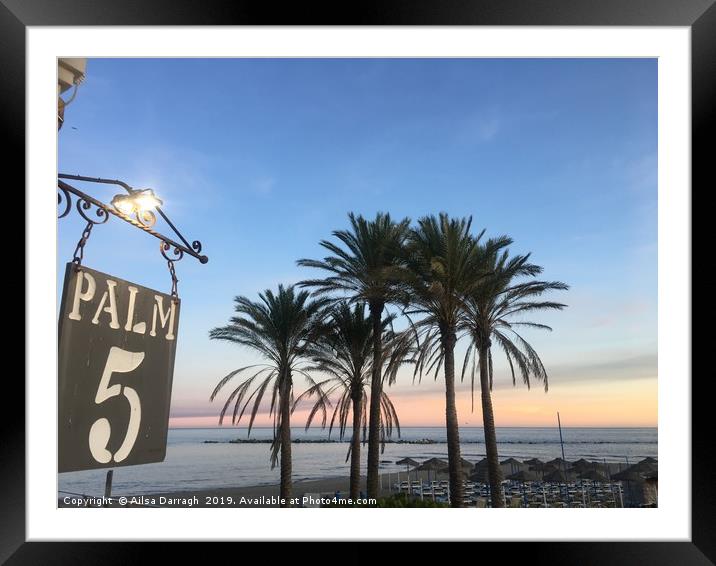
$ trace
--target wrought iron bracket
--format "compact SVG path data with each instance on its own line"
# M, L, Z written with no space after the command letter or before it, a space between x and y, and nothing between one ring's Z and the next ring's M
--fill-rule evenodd
M136 212L129 215L85 193L61 179L116 185L122 187L130 196L139 192L123 181L64 174L58 174L58 206L60 210L58 218L66 217L72 209L72 194L77 198L76 207L78 212L87 223L75 250L73 262L80 265L83 258L84 248L90 236L94 225L105 223L113 215L160 240L160 252L167 261L172 281L172 296L177 297L177 279L174 267L174 262L182 259L186 253L204 264L208 262L208 257L201 254L202 246L201 241L195 240L190 244L178 230L159 205L154 208L178 238L181 243L153 229L156 219L153 211ZM96 209L93 215L91 211L93 205Z

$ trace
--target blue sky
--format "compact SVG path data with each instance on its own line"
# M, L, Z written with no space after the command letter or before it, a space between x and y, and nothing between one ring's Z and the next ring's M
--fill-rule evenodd
M511 408L559 399L560 387L583 401L609 390L616 396L646 388L643 424L656 424L657 257L657 61L649 59L520 59L308 59L93 59L88 62L86 81L65 114L66 122L59 134L59 171L121 179L138 188L152 187L165 202L164 209L189 239L200 239L210 260L205 266L187 257L177 265L182 308L172 404L173 417L207 417L217 414L217 405L207 403L213 384L230 370L255 358L250 353L208 339L208 329L227 323L235 294L255 296L258 291L315 274L294 265L299 257L323 257L318 241L345 225L348 210L371 216L380 210L412 218L442 211L458 216L472 215L475 227L514 237L514 252L532 251L534 261L545 267L544 278L566 281L572 288L558 298L570 305L567 311L540 316L555 332L529 334L553 377L548 398L539 390L510 400ZM87 265L160 290L169 290L169 276L153 239L115 220L95 230L84 254ZM58 223L58 271L70 259L83 225L75 214ZM396 399L436 395L442 387L430 380L414 387L407 375L395 391ZM113 188L85 185L95 195L110 201ZM513 389L503 361L495 365L505 389ZM626 413L604 422L627 425L634 420ZM530 423L529 417L501 421L500 425ZM444 419L438 414L417 425Z

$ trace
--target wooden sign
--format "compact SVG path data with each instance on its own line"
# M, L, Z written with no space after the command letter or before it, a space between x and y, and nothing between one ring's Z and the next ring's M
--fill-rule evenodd
M163 461L165 457L172 382L177 339L180 303L178 298L69 262L66 269L59 321L58 396L59 421L58 444L58 472L122 466Z

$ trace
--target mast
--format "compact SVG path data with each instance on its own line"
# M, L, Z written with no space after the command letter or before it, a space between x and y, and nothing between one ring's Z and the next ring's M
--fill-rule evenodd
M559 431L561 448L562 455L562 459L565 460L564 448L563 441L561 426L560 415L559 417L559 412L557 412L558 422Z
M560 435L560 440L562 456L562 466L565 478L565 485L568 503L571 503L571 497L569 493L567 478L567 465L564 452L563 438L562 436L561 423L559 413L557 411L559 433Z

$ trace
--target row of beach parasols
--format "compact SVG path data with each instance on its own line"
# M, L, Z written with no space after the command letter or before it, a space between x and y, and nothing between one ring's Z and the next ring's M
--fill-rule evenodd
M648 457L625 469L611 473L616 464L589 461L583 458L573 462L558 458L545 462L535 458L521 462L513 458L509 458L500 462L500 471L509 466L511 473L504 479L521 482L524 497L525 483L538 482L560 483L564 484L578 480L589 481L594 484L618 481L631 482L657 481L657 461L653 458ZM404 458L395 464L405 465L409 479L411 470L415 472L428 471L428 482L431 478L431 472L440 473L447 473L449 469L448 463L438 458L431 458L421 463L411 458ZM461 471L464 477L474 482L488 483L488 467L486 457L474 465L462 457L461 462ZM546 492L543 485L544 504L547 505ZM582 483L582 498L587 497ZM407 489L411 492L412 486L409 480ZM621 488L619 492L621 498Z
M578 480L586 480L594 482L621 481L643 481L657 478L657 461L653 458L647 457L639 462L612 474L609 464L581 459L571 462L558 458L545 462L535 458L521 462L513 458L509 458L500 462L501 466L511 466L511 473L504 479L523 482L541 481L561 483ZM431 458L421 463L411 458L405 458L395 463L406 466L406 471L428 471L438 473L447 473L449 463L438 458ZM472 481L487 483L488 478L486 457L475 465L463 458L461 462L461 469L464 476Z

